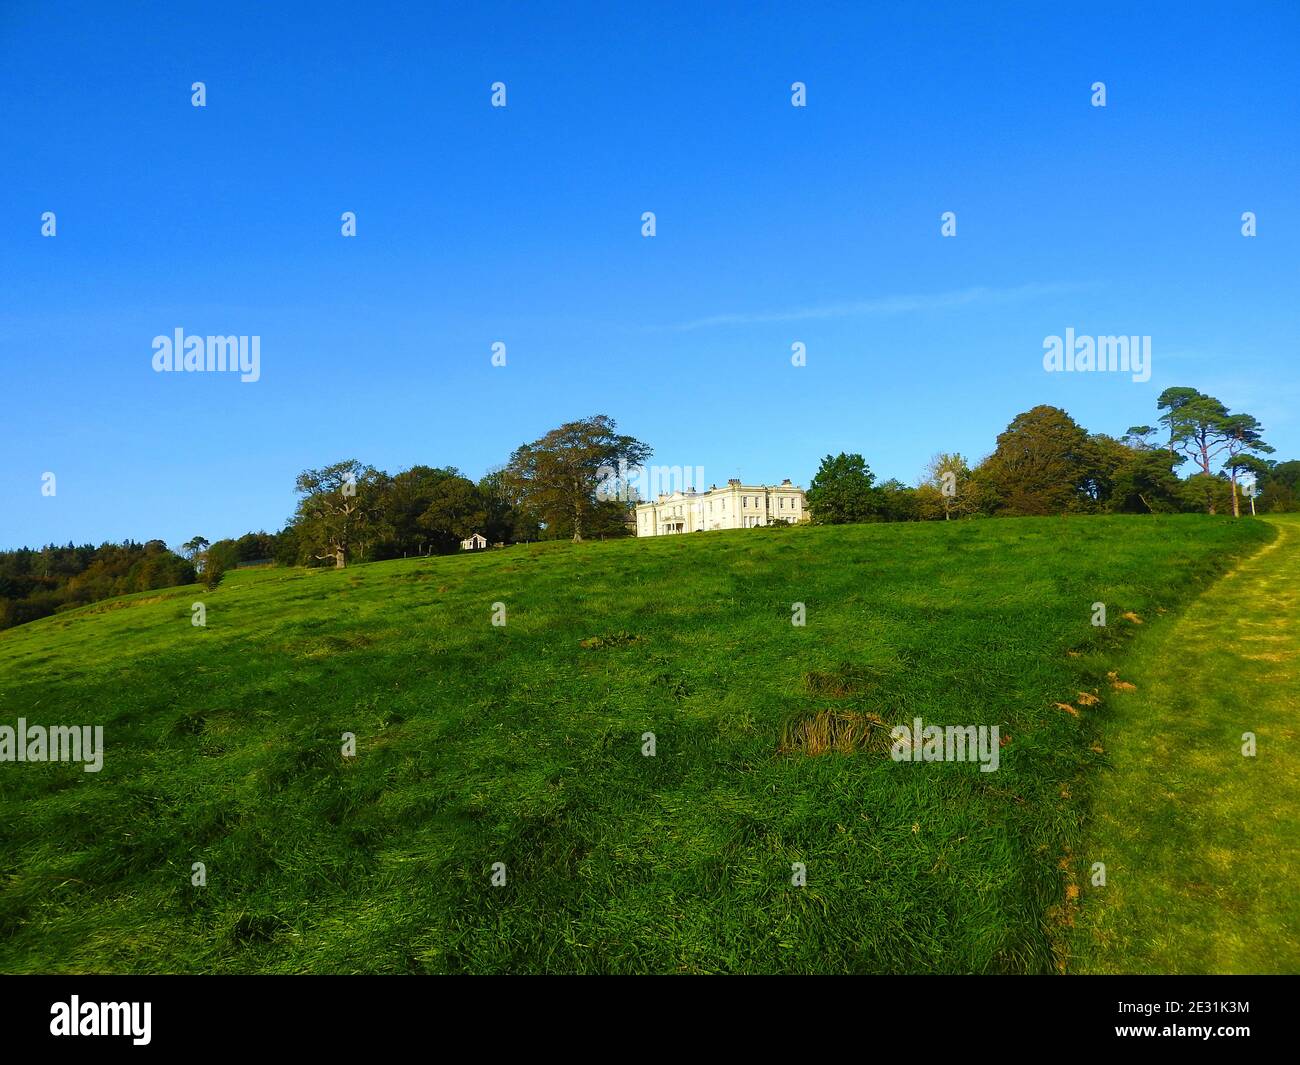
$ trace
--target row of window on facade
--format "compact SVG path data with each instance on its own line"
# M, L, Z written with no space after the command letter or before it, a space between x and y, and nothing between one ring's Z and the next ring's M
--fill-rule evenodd
M786 504L790 504L789 509L795 510L794 500L783 497L777 497L776 508L782 510L787 509ZM753 497L742 497L742 508L746 508L751 506L756 508L760 506L760 497ZM676 505L670 513L674 516L683 516L683 505ZM725 514L726 508L726 499L720 501L720 511ZM713 513L713 501L708 501L708 512Z
M754 497L742 496L742 508L746 508L752 506L756 508L760 506L761 497L756 496ZM777 509L785 509L787 501L786 497L777 497L776 505ZM726 499L720 501L721 511L725 513L726 507ZM709 511L712 512L713 508L713 502L709 501ZM792 510L794 507L794 500L789 500ZM677 513L681 513L679 507Z

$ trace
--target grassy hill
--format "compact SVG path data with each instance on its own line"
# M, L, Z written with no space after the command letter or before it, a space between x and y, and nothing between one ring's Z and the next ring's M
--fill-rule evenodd
M107 753L100 774L61 764L0 764L0 970L76 972L533 971L1050 971L1061 967L1081 871L1076 858L1094 779L1107 756L1098 740L1133 643L1153 639L1210 580L1274 535L1263 522L1178 516L1061 518L729 532L642 541L521 546L489 553L325 570L235 572L212 594L193 587L115 600L0 633L0 724L104 724ZM968 764L892 762L880 727L919 717L932 724L998 724L1007 740L995 774ZM809 754L800 724L853 722L865 739L852 753ZM1108 627L1089 624L1094 601L1107 603ZM206 603L207 627L190 625L193 602ZM356 734L356 758L341 757L342 733ZM206 864L207 886L191 886L192 863ZM807 886L790 884L794 862L807 864ZM806 626L791 625L793 603L806 604ZM491 886L493 863L505 863L506 885ZM645 732L655 733L656 755L641 754ZM493 603L504 603L506 625L492 625Z

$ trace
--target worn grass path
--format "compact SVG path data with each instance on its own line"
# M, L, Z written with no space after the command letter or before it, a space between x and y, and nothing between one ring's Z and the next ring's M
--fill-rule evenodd
M1300 973L1300 894L1294 885L1300 845L1300 522L1290 515L1274 519L1279 537L1223 577L1164 634L1139 649L1124 676L1137 690L1113 693L1103 735L1111 765L1095 795L1089 839L1080 864L1082 892L1070 969L1077 972L1196 973ZM1106 886L1093 886L1088 871L1096 861L1106 863ZM1243 733L1256 736L1256 756L1243 756Z

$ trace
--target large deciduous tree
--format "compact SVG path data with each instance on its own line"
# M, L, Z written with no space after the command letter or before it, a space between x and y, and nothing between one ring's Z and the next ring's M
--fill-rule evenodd
M512 480L505 467L491 469L478 481L478 488L487 512L486 528L483 534L492 542L510 542L533 541L538 538L538 518L525 508L519 486Z
M1174 471L1175 466L1186 461L1185 457L1150 443L1149 436L1156 431L1146 426L1130 427L1122 440L1103 434L1094 434L1091 439L1098 455L1099 467L1098 482L1101 488L1100 498L1108 511L1116 513L1171 513L1180 510L1183 504L1179 479Z
M546 523L548 529L570 531L573 542L580 542L585 532L621 531L627 507L623 502L598 499L597 487L608 479L608 469L641 467L653 450L633 437L616 432L616 423L607 416L599 415L561 425L536 441L519 446L512 455L507 470L524 505ZM611 510L619 511L618 522L611 522Z
M416 465L393 476L388 482L385 507L387 540L384 546L384 554L396 557L408 554L424 554L428 548L446 551L454 549L455 543L444 536L431 534L433 530L423 519L433 501L440 486L451 479L461 477L460 471L454 467L432 467L425 465Z
M383 508L383 475L371 467L351 459L320 468L303 471L296 479L295 488L301 497L294 520L300 545L317 560L333 560L335 568L344 568L350 559L363 554L377 534Z
M487 508L478 487L465 477L454 476L442 480L433 491L429 505L420 518L420 524L436 539L440 539L454 546L458 542L469 537L476 532L482 533L487 525Z
M1267 476L1257 479L1257 490L1262 493L1264 503L1268 511L1275 513L1292 512L1300 508L1300 460L1289 460L1270 465Z
M937 519L941 516L946 520L971 514L976 510L976 500L971 488L971 471L965 458L959 453L939 453L933 456L927 466L922 480L916 491L920 516L927 520Z
M879 515L882 503L880 491L874 486L875 477L861 454L841 453L836 456L827 455L822 461L816 474L810 483L807 496L812 521L817 524L839 524L867 522Z
M1101 491L1099 454L1088 433L1063 410L1052 406L1040 405L1016 416L1005 431L998 436L995 450L977 470L991 512L1008 515L1041 515L1096 509Z

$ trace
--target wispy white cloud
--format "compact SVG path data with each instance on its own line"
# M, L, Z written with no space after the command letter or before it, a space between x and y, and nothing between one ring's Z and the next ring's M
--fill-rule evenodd
M880 316L941 311L965 307L1009 304L1037 298L1080 291L1095 286L1081 283L1032 283L1008 288L993 288L982 286L942 293L886 296L828 305L761 312L745 312L720 314L680 324L677 329L684 331L721 326L763 324L863 316Z

